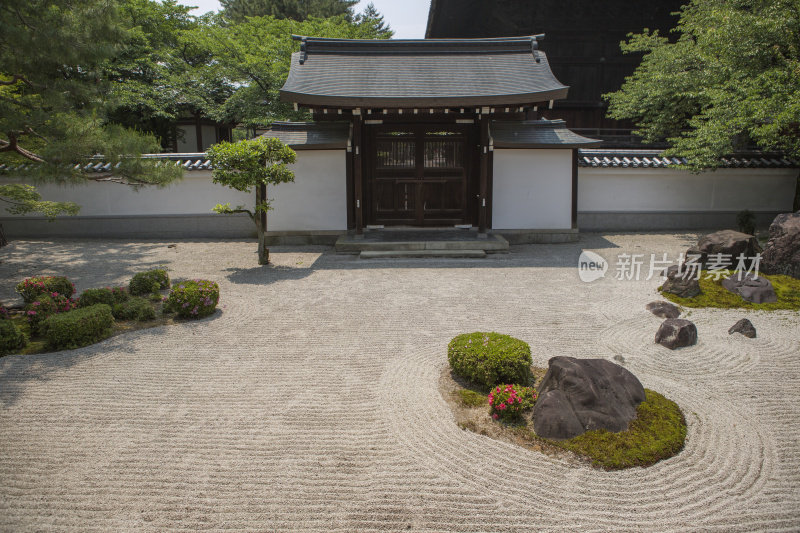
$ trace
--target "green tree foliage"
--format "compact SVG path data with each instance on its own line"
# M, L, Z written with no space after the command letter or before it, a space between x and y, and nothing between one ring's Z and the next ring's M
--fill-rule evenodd
M361 39L388 38L391 33L381 33L373 18L351 22L341 16L324 19L313 18L300 22L288 19L278 19L271 17L254 17L240 24L227 25L220 23L219 19L209 20L202 30L186 34L191 46L198 50L205 50L213 60L206 67L205 78L222 80L231 87L236 87L236 91L220 105L209 101L203 110L206 115L220 122L241 124L248 127L261 127L277 120L301 120L309 118L305 111L295 112L291 105L280 100L279 91L288 76L291 54L299 50L299 43L291 39L292 34L337 38L357 38Z
M236 90L222 80L208 78L205 66L213 60L206 51L196 49L184 35L203 30L202 21L189 14L190 8L169 0L162 2L151 0L122 0L120 15L129 29L127 38L116 55L106 62L104 75L111 81L111 96L113 104L108 117L115 123L155 134L165 147L171 145L175 135L174 122L181 114L190 115L210 105L219 105Z
M277 139L262 137L250 140L245 140L234 143L224 142L211 146L207 152L207 156L213 167L212 175L214 182L239 191L251 193L255 187L256 193L256 202L252 211L244 206L233 208L228 204L219 204L212 210L221 214L246 213L257 226L259 237L259 246L258 250L259 264L267 264L269 260L269 251L266 246L265 237L265 228L262 222L262 217L270 208L270 203L265 194L266 186L294 181L294 173L286 166L295 162L296 156L294 151Z
M226 20L236 23L244 22L249 17L271 16L280 19L291 19L297 21L302 21L311 17L324 18L343 16L352 21L354 5L358 4L358 0L221 0L222 14Z
M120 13L119 0L5 0L0 5L0 162L35 161L28 172L30 179L43 179L61 182L103 178L135 184L166 184L181 176L181 169L139 159L138 155L160 149L156 139L109 123L106 117L112 82L104 76L103 67L120 52L120 44L127 41L130 31ZM29 188L5 189L4 198L16 202L16 212L23 213L26 207L52 215L54 205L42 203ZM88 175L75 168L75 163L84 162L94 154L103 154L104 160L115 164L114 172ZM67 214L72 211L72 206L62 206Z
M62 214L69 215L76 215L79 211L79 206L72 202L63 202L43 201L40 195L34 186L26 184L2 184L0 187L0 202L6 203L6 211L13 214L17 214L40 213L52 220L57 216Z
M672 146L667 154L686 156L695 171L719 167L721 157L754 143L763 150L783 151L795 157L800 157L800 0L692 0L682 10L676 31L678 38L674 43L656 32L644 31L622 43L623 51L630 53L644 52L642 63L619 91L605 95L610 104L609 116L618 119L633 119L638 125L637 133L647 142L667 139Z

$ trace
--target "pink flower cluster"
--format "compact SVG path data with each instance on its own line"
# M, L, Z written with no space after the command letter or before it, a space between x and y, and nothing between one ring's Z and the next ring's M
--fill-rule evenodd
M524 410L532 407L537 397L536 393L532 388L508 384L498 386L491 391L488 396L488 401L493 419L513 420L518 418Z

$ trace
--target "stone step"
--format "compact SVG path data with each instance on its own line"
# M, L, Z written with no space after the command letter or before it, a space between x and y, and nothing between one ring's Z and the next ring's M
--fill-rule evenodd
M356 254L367 251L373 252L386 251L392 252L403 251L413 252L426 251L482 251L486 253L503 253L509 251L509 243L503 236L495 234L486 235L460 230L461 231L435 232L431 231L425 232L418 231L412 232L367 232L363 236L351 235L343 235L337 241L335 246L336 252Z
M420 250L390 250L368 251L362 251L359 255L360 259L400 258L469 258L478 259L487 257L487 253L482 250L446 250L448 249L430 250L422 249Z

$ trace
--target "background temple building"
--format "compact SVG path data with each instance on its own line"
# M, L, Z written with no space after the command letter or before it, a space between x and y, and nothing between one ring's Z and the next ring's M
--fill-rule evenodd
M631 75L641 59L641 54L622 54L619 44L628 34L641 32L643 28L658 29L660 34L669 36L669 30L676 25L678 17L672 14L679 10L685 0L609 0L597 1L575 0L432 0L425 38L477 38L545 34L541 47L546 51L555 77L570 88L568 98L555 102L553 110L542 111L541 116L552 119L564 119L568 127L577 133L603 140L602 147L639 147L638 138L631 135L633 124L606 118L607 106L601 95L619 89L625 77Z

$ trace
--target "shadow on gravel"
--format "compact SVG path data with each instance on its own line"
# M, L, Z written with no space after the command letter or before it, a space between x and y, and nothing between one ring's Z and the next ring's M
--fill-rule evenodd
M155 268L166 263L170 254L175 252L168 247L169 242L131 242L127 240L80 240L52 239L54 240L15 241L0 250L0 278L4 281L0 286L0 301L7 303L23 303L14 290L15 285L28 277L40 275L60 275L65 276L75 283L79 294L84 288L108 286L123 283L138 272ZM47 250L47 259L43 261L41 252L43 248ZM86 268L96 264L98 268Z
M319 270L417 269L492 268L499 269L541 267L546 268L577 268L579 256L584 249L596 250L617 249L617 245L598 234L581 235L581 239L578 243L513 245L508 253L493 254L481 259L449 258L405 258L361 259L355 254L337 254L332 248L279 246L269 247L273 255L315 251L319 255L313 263L298 267L269 265L246 268L229 268L225 270L227 279L233 284L258 285L266 285L282 281L302 280Z

